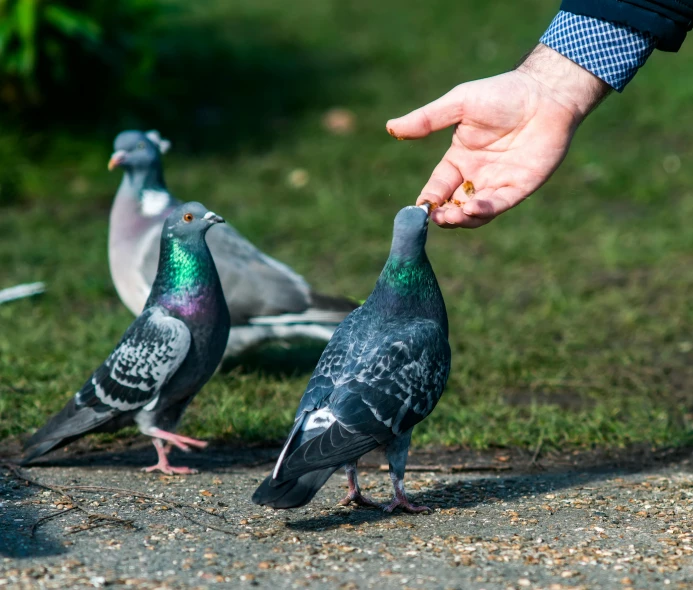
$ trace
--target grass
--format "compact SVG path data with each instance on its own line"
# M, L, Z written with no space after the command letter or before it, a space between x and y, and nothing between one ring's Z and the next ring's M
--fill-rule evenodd
M393 214L413 201L450 139L447 131L417 143L395 142L384 132L384 121L434 99L460 81L506 71L536 41L558 6L554 1L534 0L497 7L485 2L434 0L428 3L368 2L246 0L197 4L168 1L177 8L161 26L184 39L197 39L183 69L162 79L162 109L125 109L87 133L67 134L64 126L0 140L12 158L20 196L0 210L0 287L36 280L48 282L44 297L0 306L0 438L24 435L60 407L107 355L132 318L117 299L108 274L106 250L108 208L119 179L104 172L116 123L160 128L174 143L166 162L169 186L179 198L200 200L223 215L265 251L292 265L319 289L363 299L369 294L387 255ZM691 145L693 82L687 70L693 49L689 43L679 55L656 54L623 94L610 97L579 130L569 157L553 179L534 198L486 227L472 232L430 230L428 250L448 305L454 366L446 393L434 413L415 431L415 443L521 447L620 446L636 443L676 445L690 441L693 334L693 231L693 149ZM189 409L181 429L190 434L242 442L266 442L284 437L309 375L274 376L261 372L236 370L215 376ZM321 124L326 108L342 106L354 112L357 126L350 135L333 135ZM296 189L287 180L296 168L308 172L308 184Z

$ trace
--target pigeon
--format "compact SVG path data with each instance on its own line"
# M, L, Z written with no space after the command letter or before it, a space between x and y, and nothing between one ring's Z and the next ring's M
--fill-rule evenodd
M187 467L173 467L168 463L166 442L184 451L193 447L204 448L206 442L173 433L186 407L215 371L221 359L228 337L230 318L219 278L205 239L206 231L225 220L196 201L177 206L166 220L161 236L159 269L143 312L135 319L111 354L60 412L27 441L24 465L91 432L112 432L133 424L139 427L140 432L153 438L159 461L145 471L159 470L167 474L195 472Z
M263 253L227 223L209 233L208 242L217 267L233 323L224 357L236 357L262 343L302 337L328 342L338 324L359 304L348 299L324 295L314 292L304 278L287 266ZM124 174L110 213L109 234L109 259L111 274L119 297L134 315L141 313L153 282L158 258L158 237L164 220L179 203L167 190L163 174L162 155L171 145L156 132L125 131L116 136L114 150L108 165L109 170L121 168Z
M300 507L308 503L338 468L345 466L350 491L340 504L380 506L360 493L356 470L358 459L371 450L384 446L394 489L394 500L382 507L388 513L399 507L408 512L430 511L429 507L412 505L406 497L403 481L413 427L431 413L441 396L449 375L451 355L448 339L448 321L443 297L425 251L429 205L405 207L396 215L390 255L372 293L361 307L352 312L339 326L324 351L302 397L293 426L272 472L257 489L252 498L254 503L280 509Z

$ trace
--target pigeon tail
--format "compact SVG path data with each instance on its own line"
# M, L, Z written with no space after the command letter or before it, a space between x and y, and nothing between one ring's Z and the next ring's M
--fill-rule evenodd
M349 432L340 422L335 422L324 430L316 429L303 431L289 447L289 453L282 453L274 472L272 485L277 487L286 481L295 479L311 472L328 468L337 468L356 459L381 445L373 436ZM306 428L312 424L309 417ZM317 430L319 434L312 434ZM311 437L306 441L307 436Z
M311 472L292 480L286 481L278 485L272 485L272 475L268 476L253 494L252 500L255 504L267 506L278 509L298 508L309 503L338 467L331 467Z
M288 312L275 315L254 316L248 321L252 325L270 325L274 326L308 324L331 324L336 325L342 322L346 316L359 306L359 302L345 297L336 297L310 292L311 305L303 311L292 313ZM326 339L331 338L331 331Z
M307 504L335 471L340 467L379 445L372 437L351 433L339 424L329 410L323 408L301 416L296 421L273 471L256 490L252 498L254 503L275 508L295 508Z
M33 461L49 452L59 445L62 441L62 439L56 440L47 440L32 447L31 450L26 452L19 462L20 465L25 466L29 464Z
M25 454L20 463L24 465L53 450L64 446L86 434L93 431L113 418L112 412L97 412L89 407L77 408L75 398L72 398L62 410L57 414L44 426L31 436L24 446Z

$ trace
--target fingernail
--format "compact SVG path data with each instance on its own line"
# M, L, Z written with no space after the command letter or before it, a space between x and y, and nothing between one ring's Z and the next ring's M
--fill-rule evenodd
M400 141L404 139L403 138L397 136L394 130L390 127L392 120L391 120L386 123L386 129L389 134L393 137Z

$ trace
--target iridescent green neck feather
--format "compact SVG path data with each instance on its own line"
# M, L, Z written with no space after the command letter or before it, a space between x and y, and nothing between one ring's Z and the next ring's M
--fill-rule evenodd
M206 298L214 291L214 263L202 236L197 240L181 240L174 237L162 241L159 263L159 270L149 299L185 315L197 313L203 310Z
M375 306L383 317L408 315L416 317L426 317L439 323L447 334L447 317L444 301L432 268L424 251L421 251L419 255L414 257L391 254L379 278L375 288L369 299L369 304Z
M427 299L438 290L436 278L424 251L417 258L406 257L400 257L395 254L391 254L382 272L379 280L387 289L392 291L401 297L413 297L417 299Z
M205 277L204 266L198 252L194 252L186 245L177 240L170 240L170 250L167 254L165 270L170 288L176 291L181 291L190 292L196 290L200 285L200 279Z

